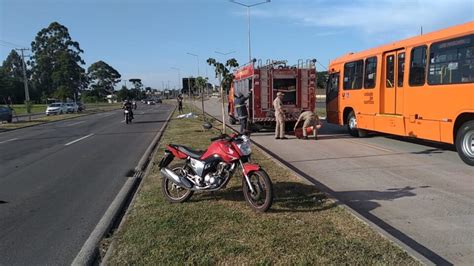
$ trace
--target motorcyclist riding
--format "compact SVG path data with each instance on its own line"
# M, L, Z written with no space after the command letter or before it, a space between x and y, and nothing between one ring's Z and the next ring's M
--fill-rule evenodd
M127 110L129 111L131 119L134 119L132 108L133 106L131 102L127 99L123 104L122 109Z

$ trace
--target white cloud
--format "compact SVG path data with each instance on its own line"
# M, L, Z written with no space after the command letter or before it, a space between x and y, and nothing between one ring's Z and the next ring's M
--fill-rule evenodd
M362 33L372 35L385 35L393 33L399 36L409 34L413 35L419 32L420 26L424 27L425 31L430 31L474 20L474 0L386 0L374 1L369 0L363 1L358 1L297 1L277 3L271 8L261 8L252 10L252 16L266 18L287 19L301 25L320 28L329 35L340 30L355 30Z

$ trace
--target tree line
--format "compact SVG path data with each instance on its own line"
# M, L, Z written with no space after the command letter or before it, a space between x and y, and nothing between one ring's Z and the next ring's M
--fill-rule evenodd
M79 99L86 102L104 101L106 96L114 93L115 85L121 81L121 74L114 68L102 60L92 63L86 70L84 61L81 56L84 52L80 47L79 43L71 38L68 28L57 22L52 22L49 26L39 31L31 44L31 56L27 61L26 73L29 89L30 101L34 103L45 103L49 99L56 99L61 101ZM0 67L0 103L24 103L25 99L23 64L21 56L13 48ZM144 96L143 85L140 79L129 80L135 87L131 90L123 86L120 96L126 98L131 97L138 98Z

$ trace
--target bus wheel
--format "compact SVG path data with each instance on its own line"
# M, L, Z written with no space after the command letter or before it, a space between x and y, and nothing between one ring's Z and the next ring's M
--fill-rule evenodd
M463 124L459 129L457 133L456 140L456 148L458 153L460 157L465 163L469 165L474 166L474 121L468 121Z
M229 117L229 122L231 125L235 125L236 123L236 119L234 117L230 116Z
M351 111L348 116L346 123L347 123L348 130L350 135L354 137L365 137L369 134L368 133L366 130L358 129L357 126L357 120L354 111Z

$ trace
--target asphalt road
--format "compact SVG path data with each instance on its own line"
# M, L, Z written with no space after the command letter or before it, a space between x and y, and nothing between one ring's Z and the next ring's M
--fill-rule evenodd
M173 106L160 104L152 106L140 105L136 111L134 123L128 125L124 123L122 111L107 112L8 132L0 133L0 265L63 265L70 264L126 180L129 171L133 169L172 110Z
M320 132L319 141L299 140L290 135L288 140L275 141L273 132L254 133L251 138L268 152L281 160L287 166L316 185L321 189L331 194L355 210L362 216L369 220L406 245L437 264L474 265L474 168L463 163L452 146L413 140L380 134L365 138L354 138L346 134L346 129L333 125L325 124ZM220 118L220 104L214 98L205 103L206 112Z

